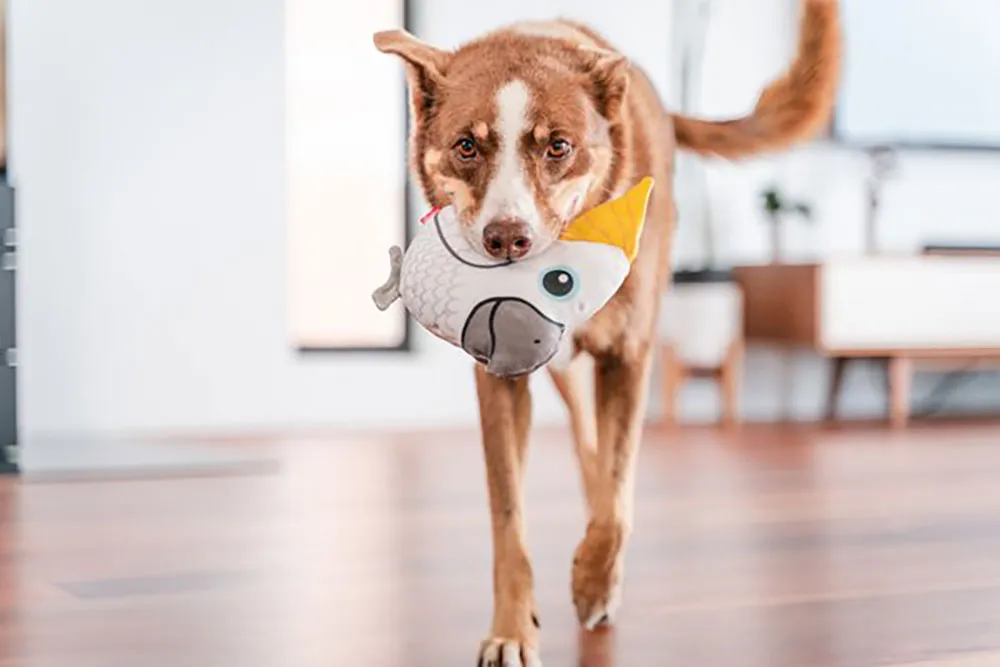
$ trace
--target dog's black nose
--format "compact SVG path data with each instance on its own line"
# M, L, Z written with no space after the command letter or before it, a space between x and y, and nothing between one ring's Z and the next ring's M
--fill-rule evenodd
M532 243L530 226L522 220L514 218L507 218L493 221L486 225L483 234L483 244L487 254L498 259L519 259L527 255L531 248Z

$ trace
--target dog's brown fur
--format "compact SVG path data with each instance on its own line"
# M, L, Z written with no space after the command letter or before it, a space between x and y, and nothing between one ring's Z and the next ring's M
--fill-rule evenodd
M495 91L515 77L532 90L531 129L521 148L535 202L545 221L547 241L555 238L571 216L621 193L648 174L656 181L638 256L628 278L613 300L572 338L578 356L568 367L551 372L570 413L590 519L572 566L573 598L580 621L589 627L612 617L619 601L625 547L632 524L632 480L646 400L654 329L662 291L668 286L675 211L671 188L674 147L733 159L785 148L812 135L828 121L839 73L840 35L836 0L804 0L802 34L795 60L786 74L766 88L751 116L731 121L707 121L666 113L649 79L595 32L569 21L510 26L449 53L432 47L400 31L377 34L378 49L402 56L407 66L414 123L411 140L413 167L429 201L435 205L456 204L468 226L478 213L496 168L490 158ZM532 571L526 546L521 495L531 411L528 378L498 379L477 367L476 376L493 527L494 561L494 623L480 656L488 664L510 654L518 665L537 664L538 631L534 619ZM574 148L571 159L548 160L554 130L567 137ZM451 150L456 139L465 135L476 145L472 160ZM594 409L589 406L585 363L588 356L593 361ZM580 188L587 194L575 203L567 200L567 189Z

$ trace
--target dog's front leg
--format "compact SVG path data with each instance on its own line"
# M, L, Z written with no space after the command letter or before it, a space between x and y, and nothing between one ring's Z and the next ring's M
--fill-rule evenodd
M534 613L533 576L525 539L522 486L531 416L531 403L527 378L509 380L496 378L477 365L476 378L491 513L494 555L494 613L491 634L481 645L480 667L539 667L537 620Z
M572 574L573 596L579 620L588 630L611 621L620 602L625 546L632 528L633 510L634 472L647 398L647 388L651 357L646 345L643 350L626 356L616 353L603 354L597 359L595 390L598 436L596 496L586 534L576 551Z

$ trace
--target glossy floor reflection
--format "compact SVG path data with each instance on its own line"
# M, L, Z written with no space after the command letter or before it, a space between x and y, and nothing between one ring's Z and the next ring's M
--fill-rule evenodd
M482 467L476 435L468 434L312 439L226 444L280 460L277 469L189 479L57 483L0 481L0 667L308 666L429 667L472 665L490 616L490 545ZM707 430L647 434L639 474L636 530L626 577L625 604L616 630L592 634L578 632L569 600L569 563L585 522L568 438L559 430L537 435L528 471L528 518L543 636L542 656L547 667L670 667L1000 666L1000 430L997 426L920 427L905 433L756 428L728 434Z

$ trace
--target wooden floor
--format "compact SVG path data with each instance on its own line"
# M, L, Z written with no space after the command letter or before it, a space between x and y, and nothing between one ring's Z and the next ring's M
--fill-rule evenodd
M491 589L487 514L479 447L474 434L297 440L261 445L281 459L279 470L213 478L28 484L0 480L0 665L32 667L437 667L473 665L476 647L488 627ZM1000 429L996 425L920 427L902 433L877 430L818 431L754 427L729 435L709 430L647 434L638 480L637 526L630 554L623 609L617 629L590 635L578 632L569 598L569 564L585 522L568 440L558 431L538 435L530 462L529 523L542 628L542 657L547 667L735 667L1000 666Z

